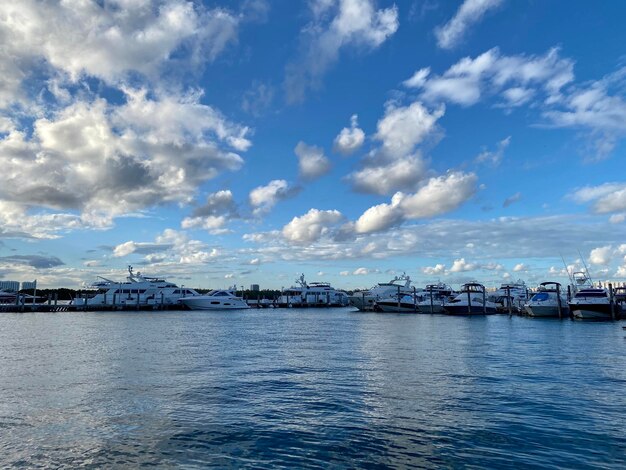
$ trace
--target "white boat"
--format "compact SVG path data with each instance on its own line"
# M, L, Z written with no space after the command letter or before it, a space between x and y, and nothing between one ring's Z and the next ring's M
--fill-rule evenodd
M382 299L386 299L394 295L399 296L410 295L414 293L415 288L411 286L411 282L410 277L403 273L400 277L396 276L387 283L380 283L373 287L367 290L353 293L349 298L350 305L351 305L362 311L370 311L376 309L376 303Z
M375 310L379 310L385 312L440 313L444 312L443 305L452 299L453 290L450 286L442 283L427 285L425 289L418 289L409 294L392 295L392 296L376 301Z
M191 310L224 310L245 309L249 309L250 307L242 297L238 297L235 293L236 287L226 290L213 290L205 295L196 295L181 298L180 301L183 305Z
M522 311L524 308L524 304L530 299L529 290L523 280L518 280L511 283L504 283L495 291L489 294L489 301L498 304L501 311L508 311L510 306L512 311Z
M563 291L559 282L542 282L538 287L536 291L524 307L527 314L533 317L560 317L564 318L570 315L567 296Z
M335 289L327 282L315 282L307 283L303 273L296 281L296 285L282 291L276 302L277 305L283 307L340 307L347 306L349 302L348 295L343 291Z
M458 294L449 285L439 282L440 283L427 285L423 292L421 294L422 299L418 304L418 313L445 313L445 308L446 303L451 301Z
M570 301L569 306L573 318L578 319L603 320L612 320L611 304L608 290L603 288L592 288L581 288Z
M452 300L444 306L445 313L451 315L478 315L495 314L499 305L489 300L488 299L484 285L476 282L472 282L463 285L460 293Z
M134 273L132 266L128 267L129 274L124 282L118 282L101 277L99 281L93 283L88 292L72 300L69 305L86 306L137 306L141 307L150 306L168 306L179 304L182 297L201 296L195 289L180 287L173 283L160 278L144 276L140 272Z

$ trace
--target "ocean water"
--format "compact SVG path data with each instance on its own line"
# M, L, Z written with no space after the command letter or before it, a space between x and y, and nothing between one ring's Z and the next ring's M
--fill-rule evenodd
M38 468L80 467L135 468L141 466L201 468L521 468L626 468L626 332L620 323L586 323L501 316L458 318L444 316L361 313L348 309L278 309L231 312L29 313L0 315L0 467Z

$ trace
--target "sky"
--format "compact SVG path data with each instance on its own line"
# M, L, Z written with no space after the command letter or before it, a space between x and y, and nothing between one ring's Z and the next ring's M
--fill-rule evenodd
M587 266L594 280L626 282L626 54L625 3L620 1L534 0L251 0L229 1L137 0L0 1L0 280L38 281L38 287L80 287L100 276L123 280L128 267L190 287L213 288L259 284L263 289L289 287L302 272L308 281L326 281L343 289L365 288L406 272L419 286L439 280L455 286L474 279L491 286L521 278L531 286L543 281L567 282L567 273Z

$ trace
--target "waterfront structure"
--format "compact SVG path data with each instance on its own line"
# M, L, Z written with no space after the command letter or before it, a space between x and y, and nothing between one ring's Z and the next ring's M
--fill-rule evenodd
M8 280L4 281L0 281L0 290L16 292L20 290L20 283L17 281L11 281Z

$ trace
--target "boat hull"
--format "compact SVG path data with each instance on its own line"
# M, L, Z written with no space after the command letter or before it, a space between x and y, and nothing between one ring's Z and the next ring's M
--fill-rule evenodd
M489 307L484 308L483 305L473 305L469 306L469 308L467 304L463 305L446 305L444 308L445 313L449 315L459 316L480 315L487 315L496 314L497 312L495 307Z
M559 316L558 306L527 305L526 305L525 309L527 314L532 317L551 317L558 318ZM569 309L567 305L562 305L562 317L569 317L570 313Z
M219 301L209 298L187 298L181 300L181 303L190 310L240 310L249 309L250 306L240 299Z
M418 313L418 310L415 304L410 303L399 303L401 304L390 302L377 302L376 306L378 310L387 313Z
M588 304L574 305L570 304L570 308L572 313L573 318L583 320L612 320L611 313L610 304Z

